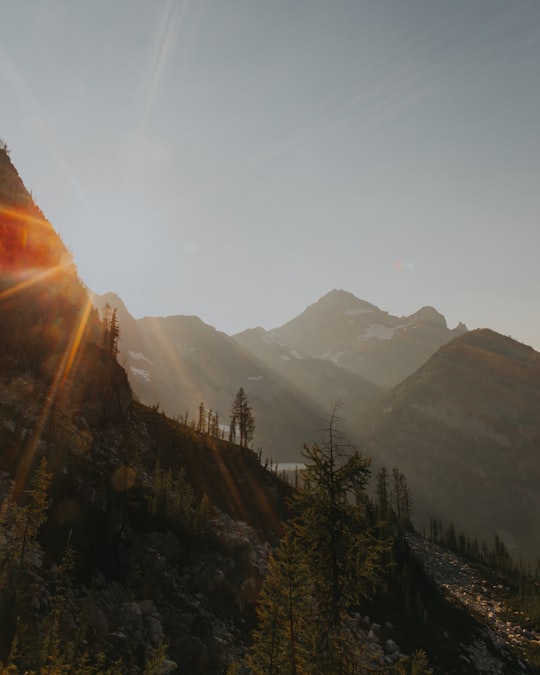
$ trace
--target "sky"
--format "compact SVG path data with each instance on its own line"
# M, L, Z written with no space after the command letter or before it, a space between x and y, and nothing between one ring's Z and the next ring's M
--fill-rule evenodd
M117 292L134 316L193 314L229 334L260 325L268 329L284 324L333 288L341 288L396 315L409 315L425 305L435 306L452 328L462 320L469 328L488 327L540 349L540 2L534 0L107 0L0 0L0 133L25 184L73 254L81 278L96 293Z

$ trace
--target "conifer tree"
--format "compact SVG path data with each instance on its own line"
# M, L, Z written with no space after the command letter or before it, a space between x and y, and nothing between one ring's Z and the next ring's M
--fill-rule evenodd
M206 429L206 418L204 404L201 400L198 411L197 432L201 433L205 433Z
M112 309L108 302L103 306L101 318L103 335L103 349L108 352L109 349L109 338Z
M217 412L213 415L212 420L211 435L217 438L220 438L219 416Z
M313 585L315 624L317 631L316 648L317 672L329 672L336 673L353 672L359 657L345 622L347 610L358 606L375 591L384 572L385 545L377 539L368 522L366 489L369 478L369 459L363 457L343 439L336 426L339 420L335 406L330 416L324 445L304 449L306 467L303 473L303 483L296 495L297 516L294 525L299 547L304 551Z
M251 406L243 389L241 386L233 402L231 412L231 430L234 422L234 428L238 430L239 436L239 445L242 447L247 447L254 437L255 426L255 422Z
M18 526L17 528L18 538L15 544L16 548L16 558L19 562L19 568L24 565L26 555L31 544L36 541L41 526L45 523L49 506L48 492L52 476L47 471L47 461L44 456L40 461L39 465L32 478L29 489L25 491L29 498L29 503L18 512Z
M109 329L108 350L111 355L116 359L118 355L118 344L120 336L120 331L117 314L117 308L115 308L112 313Z
M309 672L309 665L313 652L312 640L313 636L311 613L311 588L308 581L309 575L303 554L299 547L294 533L289 527L282 540L279 547L269 559L266 575L257 606L258 627L254 635L254 642L246 660L252 673L275 675L281 673L296 675Z
M235 442L236 444L236 417L232 414L230 419L229 436L229 442L234 444Z
M118 344L120 336L120 331L117 314L117 307L113 310L107 302L102 311L102 317L101 317L103 336L103 346L104 350L116 359L118 355Z

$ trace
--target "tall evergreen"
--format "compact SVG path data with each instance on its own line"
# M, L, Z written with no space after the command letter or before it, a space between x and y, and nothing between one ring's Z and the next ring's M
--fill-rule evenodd
M106 303L102 311L101 319L103 335L103 346L104 350L115 358L118 356L118 344L120 337L120 329L117 314L117 307L113 310L109 303Z
M231 420L231 430L233 426L239 435L239 445L242 447L247 447L253 439L255 430L255 422L251 405L249 403L243 387L239 388L232 405L230 418Z
M266 668L255 672L331 674L360 673L364 658L349 625L350 611L357 610L364 600L372 595L384 572L385 545L378 540L370 524L366 489L369 478L369 461L343 439L336 427L339 420L334 409L329 419L325 443L304 449L305 467L302 484L294 498L295 516L291 522L291 530L270 566L259 608L259 627L251 654L266 654ZM304 585L306 595L301 604L296 598L293 619L286 617L286 591L292 579ZM292 560L301 572L294 572ZM297 593L301 587L293 584Z
M246 660L252 673L274 675L280 673L294 675L309 672L309 665L313 652L312 643L313 631L311 618L311 588L309 582L309 571L306 566L303 554L298 545L294 532L289 528L283 538L279 547L270 558L262 591L259 597L257 608L258 627L254 634L253 646Z
M18 512L18 526L16 530L18 536L15 545L16 558L21 568L24 564L26 555L30 547L36 540L41 526L45 523L50 502L48 493L52 475L47 472L47 460L43 456L31 480L30 486L26 493L29 498L29 503Z
M318 672L354 673L360 658L347 626L348 610L358 608L366 598L370 597L380 581L384 570L384 547L377 539L370 527L367 511L368 500L366 490L370 474L369 459L365 458L343 438L336 426L341 421L334 408L330 416L323 446L305 447L304 484L297 493L296 504L298 515L294 521L300 547L305 551L309 563L316 609L317 655Z
M201 400L198 411L197 432L201 433L205 433L206 429L206 417L204 404Z

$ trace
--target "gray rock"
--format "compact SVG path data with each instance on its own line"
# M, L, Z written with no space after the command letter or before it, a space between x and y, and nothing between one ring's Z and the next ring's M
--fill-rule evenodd
M159 644L163 636L163 628L160 620L152 615L146 615L144 618L144 624L149 638L153 645L156 646Z
M399 650L400 652L398 645L391 639L389 639L385 641L384 645L384 649L385 653L390 655L399 654Z

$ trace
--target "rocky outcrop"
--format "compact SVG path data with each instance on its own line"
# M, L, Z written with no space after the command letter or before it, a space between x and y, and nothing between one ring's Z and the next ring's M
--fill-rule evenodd
M483 625L482 631L469 642L456 645L456 650L460 651L462 660L473 665L477 673L500 674L511 672L531 672L527 661L532 646L540 647L540 633L524 626L531 623L529 617L519 614L509 608L506 590L502 584L488 580L469 564L450 551L446 550L410 532L407 538L410 546L428 574L452 601L463 607Z

